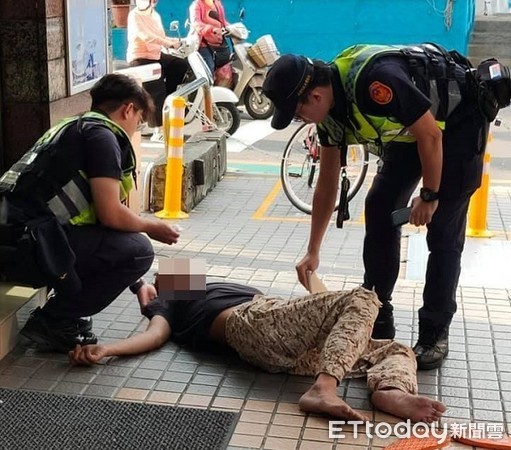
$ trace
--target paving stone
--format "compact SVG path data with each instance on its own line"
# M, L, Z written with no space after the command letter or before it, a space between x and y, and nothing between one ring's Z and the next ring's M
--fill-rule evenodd
M499 391L489 390L476 389L472 389L471 394L474 399L495 400L500 400L500 396L501 396Z
M242 398L246 398L246 397L248 393L248 389L237 388L231 387L222 387L218 390L217 394L218 396L225 397Z
M217 390L217 386L209 385L194 384L190 384L186 389L186 393L189 394L196 394L213 396Z
M178 393L184 392L188 384L182 383L164 381L160 381L155 385L155 390L174 392L180 392Z

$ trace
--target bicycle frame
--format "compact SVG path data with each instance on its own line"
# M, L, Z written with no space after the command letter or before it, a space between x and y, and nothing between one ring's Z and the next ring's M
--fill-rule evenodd
M320 168L320 146L315 124L303 124L293 134L284 151L281 163L281 180L285 194L293 205L305 213L310 214L312 210L312 196ZM367 170L368 156L367 149L363 146L349 146L347 158L347 169L351 169L351 177L353 181L347 196L349 201L359 191L364 181Z

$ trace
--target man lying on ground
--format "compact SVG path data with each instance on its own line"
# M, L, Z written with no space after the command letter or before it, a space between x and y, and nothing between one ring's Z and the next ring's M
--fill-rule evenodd
M350 291L324 292L287 300L281 298L265 296L255 288L232 283L207 283L205 299L199 300L166 301L159 298L156 286L144 283L137 292L142 313L151 320L146 331L114 343L78 346L68 354L72 363L82 365L98 363L103 357L140 354L163 346L169 339L180 344L188 344L197 349L223 345L231 346L242 359L269 372L279 372L316 377L312 387L299 399L299 407L306 412L318 413L351 420L369 420L366 416L354 410L337 395L337 385L346 376L366 376L372 402L376 408L401 418L430 423L439 419L446 409L442 403L417 395L416 364L414 353L410 348L391 340L371 340L372 327L381 304L374 292L361 288Z

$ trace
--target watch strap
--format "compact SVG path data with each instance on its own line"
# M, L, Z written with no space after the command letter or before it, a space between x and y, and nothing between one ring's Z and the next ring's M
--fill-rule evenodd
M129 286L130 291L134 294L137 294L139 290L145 283L145 282L142 278L138 280L133 284Z

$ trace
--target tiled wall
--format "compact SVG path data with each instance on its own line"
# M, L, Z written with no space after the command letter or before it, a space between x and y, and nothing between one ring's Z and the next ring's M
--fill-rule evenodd
M64 116L87 108L88 96L81 95L71 101L67 97L66 63L65 50L65 25L64 0L1 0L0 5L0 82L2 86L2 101L0 118L3 138L0 144L0 151L3 155L4 166L0 170L4 170L20 157L46 129Z

